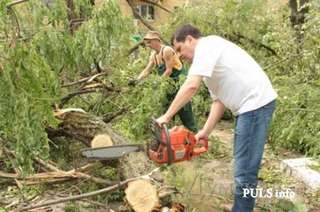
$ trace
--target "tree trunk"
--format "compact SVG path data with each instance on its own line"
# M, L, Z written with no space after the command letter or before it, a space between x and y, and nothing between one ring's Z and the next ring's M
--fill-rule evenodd
M305 17L309 10L309 6L307 5L309 2L309 0L289 0L289 6L291 10L290 20L291 22L292 28L293 26L296 31L296 35L298 43L298 44L302 44L304 35L302 32L302 25L306 22Z
M67 10L68 19L69 23L69 29L71 34L74 34L75 29L75 25L73 23L75 19L76 21L77 17L75 11L74 4L73 0L66 0Z
M289 6L291 10L290 20L292 25L293 26L300 25L304 23L305 23L305 16L307 12L308 14L309 6L305 4L309 3L309 0L289 0Z
M70 111L63 114L59 114L59 119L63 120L59 125L58 129L53 133L52 127L50 130L51 135L55 134L59 136L63 135L69 137L79 140L86 144L89 147L92 139L97 135L102 134L106 134L110 136L112 140L114 145L127 144L133 144L133 142L122 136L117 131L113 129L111 125L104 122L102 118L87 113L76 111ZM126 178L129 178L139 176L156 168L152 161L149 160L145 152L135 152L131 153L120 160L121 164L121 175Z

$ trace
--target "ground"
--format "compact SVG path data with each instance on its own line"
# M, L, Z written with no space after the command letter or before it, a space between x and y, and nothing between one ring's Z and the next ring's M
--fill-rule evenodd
M233 144L233 123L225 121L221 121L212 134L210 140L212 140L209 153L205 156L195 159L190 162L185 162L173 165L167 175L168 180L182 190L183 196L177 197L187 205L187 211L200 211L222 211L220 208L221 204L227 204L232 205L233 181L232 173L233 156L232 158ZM293 152L283 150L276 153L267 144L262 163L262 167L259 174L259 189L260 187L264 198L258 198L255 211L285 211L294 211L298 212L309 211L320 211L320 192L312 191L308 189L301 183L283 173L280 168L280 160L302 156ZM267 189L269 189L269 196L273 197L268 199Z
M233 152L233 122L223 121L222 120L211 135L209 151L204 155L191 161L174 164L162 169L162 174L167 184L177 187L182 194L174 197L174 201L181 202L186 206L186 212L205 212L212 211L217 212L221 211L221 204L227 204L232 205L233 197L233 178L232 176L233 170L232 166L233 162L232 150ZM260 212L264 211L269 212L302 212L306 211L311 212L316 212L320 211L320 191L316 192L308 189L301 183L292 178L287 176L281 171L280 166L281 160L291 158L302 157L297 153L285 150L273 151L267 143L259 176L259 187L263 189L261 194L266 195L266 190L271 189L273 198L258 198L255 211ZM104 199L97 196L96 200L90 199L84 199L80 201L63 203L48 207L53 211L106 211L110 207L117 209L123 202L117 202L110 205ZM77 184L72 183L59 185L53 185L39 196L39 192L33 188L28 188L27 199L37 201L45 201L55 198L68 196L85 192L79 189L83 182L79 180ZM20 196L15 186L9 187L2 191L0 190L0 202L4 201L3 205L14 204L18 203ZM282 196L288 196L293 192L295 195L290 198L276 197L279 192L283 192ZM113 198L122 197L120 193L111 195ZM141 171L140 168L134 171ZM91 191L95 187L90 187ZM139 158L134 159L139 161Z

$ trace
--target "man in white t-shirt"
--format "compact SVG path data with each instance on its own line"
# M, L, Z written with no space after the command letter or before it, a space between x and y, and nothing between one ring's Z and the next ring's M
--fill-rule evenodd
M225 108L229 108L236 117L234 144L235 170L234 169L235 188L235 197L232 212L248 212L253 211L255 200L252 196L245 193L250 189L255 189L257 185L257 177L260 166L266 140L268 128L275 108L275 100L277 95L272 86L269 79L262 69L248 53L233 43L217 36L212 36L202 37L200 31L195 27L191 25L185 25L177 30L172 39L176 51L182 58L192 62L191 66L189 70L188 77L170 106L166 113L156 120L159 124L168 123L174 115L184 104L188 102L197 91L203 80L207 87L213 100L209 116L204 126L196 135L196 139L208 138L210 134L223 114Z

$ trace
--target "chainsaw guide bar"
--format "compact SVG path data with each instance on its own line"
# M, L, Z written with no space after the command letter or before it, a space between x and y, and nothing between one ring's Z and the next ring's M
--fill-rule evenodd
M84 156L89 159L106 160L108 160L120 158L129 153L134 152L143 151L143 149L142 145L138 145L135 144L131 145L119 145L107 147L91 148L86 149L82 150L82 156Z

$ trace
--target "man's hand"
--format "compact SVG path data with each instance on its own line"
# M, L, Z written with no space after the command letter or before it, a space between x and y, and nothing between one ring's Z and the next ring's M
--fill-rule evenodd
M156 120L157 123L161 126L164 124L168 124L170 122L171 118L170 118L165 114L161 116L157 119Z
M209 134L203 129L202 129L195 135L196 141L202 140L200 139L204 139L207 140L209 136Z
M129 79L128 81L128 85L131 86L135 86L139 81L139 80L135 78L133 79Z

